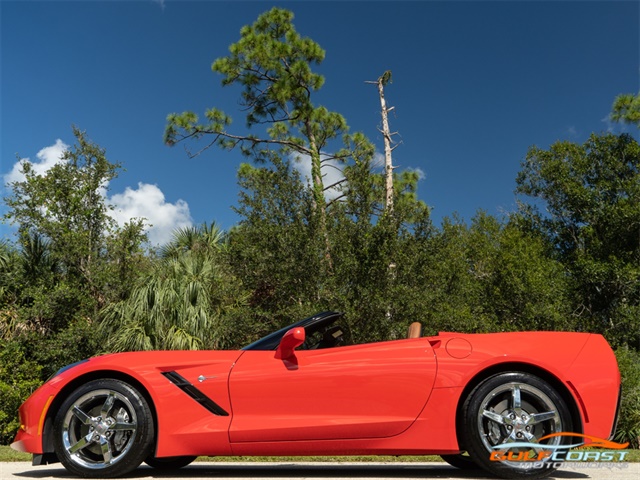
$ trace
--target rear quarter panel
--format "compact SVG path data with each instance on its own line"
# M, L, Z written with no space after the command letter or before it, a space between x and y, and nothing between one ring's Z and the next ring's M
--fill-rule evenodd
M456 415L472 386L494 373L521 369L539 371L543 376L549 375L563 386L568 400L573 402L579 413L583 433L606 438L610 436L614 422L620 382L620 378L614 354L604 338L600 335L568 332L515 332L491 334L467 334L443 333L428 339L434 347L438 363L438 372L432 397L415 427L438 432L437 436L443 440L441 447L454 449L457 444Z

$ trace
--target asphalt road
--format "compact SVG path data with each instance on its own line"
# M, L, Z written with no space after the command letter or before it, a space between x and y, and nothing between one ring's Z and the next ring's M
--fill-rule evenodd
M444 479L485 480L491 478L480 471L462 471L441 463L321 463L210 463L198 462L176 472L164 473L142 466L126 478L176 480L180 479L251 480L267 479L272 480L317 480L328 479L333 480L350 479L369 480L396 479L417 480ZM550 478L563 480L637 480L640 476L640 463L632 463L616 468L593 468L563 469L554 473ZM76 478L67 473L59 464L37 467L33 467L27 462L0 463L0 480L35 479L48 480Z

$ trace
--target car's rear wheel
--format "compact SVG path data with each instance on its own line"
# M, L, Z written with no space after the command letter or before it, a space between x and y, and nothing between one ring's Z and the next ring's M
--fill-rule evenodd
M187 456L169 457L157 458L152 456L145 459L145 463L150 466L156 469L161 470L176 470L184 467L192 463L197 457L195 456Z
M148 457L153 446L154 427L149 406L144 397L131 385L117 380L106 379L91 381L74 390L62 404L54 420L54 446L56 454L66 469L75 474L83 477L108 478L124 475L138 467L144 459Z
M548 476L555 470L547 454L563 443L563 437L542 438L552 434L572 431L572 420L566 403L558 392L549 384L537 376L522 372L500 373L487 379L476 387L467 398L463 406L462 417L464 427L462 440L472 460L485 470L503 478L542 478ZM516 442L520 446L508 447Z

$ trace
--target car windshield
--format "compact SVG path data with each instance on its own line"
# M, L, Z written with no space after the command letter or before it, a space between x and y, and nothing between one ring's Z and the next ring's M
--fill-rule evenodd
M275 350L278 346L283 335L292 328L301 327L305 328L306 339L301 349L309 349L324 348L341 345L344 340L344 329L340 326L334 325L336 321L342 318L344 314L339 312L328 311L317 314L294 323L264 337L243 348L242 350Z

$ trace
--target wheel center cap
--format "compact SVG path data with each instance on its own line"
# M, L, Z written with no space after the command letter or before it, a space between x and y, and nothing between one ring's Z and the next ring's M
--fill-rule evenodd
M100 435L105 435L105 433L109 430L110 426L106 421L96 422L94 429L95 427L95 432L99 434Z

